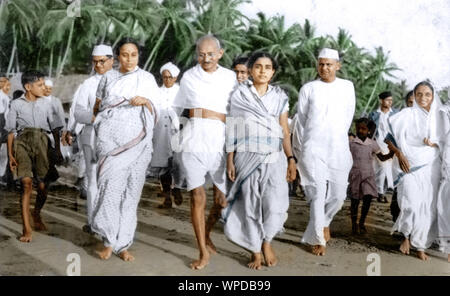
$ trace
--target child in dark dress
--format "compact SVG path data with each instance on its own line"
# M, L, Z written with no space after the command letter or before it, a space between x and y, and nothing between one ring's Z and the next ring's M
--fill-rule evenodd
M371 126L369 118L361 118L356 121L356 137L350 141L350 148L353 158L353 165L349 175L349 182L351 203L352 234L362 234L367 232L365 225L365 220L369 210L372 198L377 197L377 189L375 179L375 174L372 163L374 153L382 162L391 158L395 155L391 152L388 154L383 155L377 142L371 139L369 130ZM361 199L363 202L359 223L357 224L358 208Z

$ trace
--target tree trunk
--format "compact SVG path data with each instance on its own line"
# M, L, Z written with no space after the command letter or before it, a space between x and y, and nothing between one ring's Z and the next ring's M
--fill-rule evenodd
M15 25L13 25L13 47L11 53L10 59L7 70L6 75L8 77L12 68L15 55L15 54L17 47L17 41L16 34Z
M50 56L49 67L48 73L48 77L51 78L52 76L53 59L53 54L54 48L52 45Z
M63 69L67 59L68 53L69 52L72 41L74 28L75 18L73 18L72 22L68 39L68 42L65 51L64 56L58 70L56 77L59 78L62 73Z
M170 21L168 21L162 33L158 39L157 43L156 43L151 52L143 68L144 70L151 71L152 65L153 67L153 63L152 59L156 52L160 46L170 25ZM151 66L147 69L148 65L150 62L151 60L152 62Z
M378 85L379 79L380 81L381 74L380 74L377 79L375 84L373 88L370 96L362 113L360 114L364 116L366 115L367 108L369 107L370 102L371 102L376 89Z

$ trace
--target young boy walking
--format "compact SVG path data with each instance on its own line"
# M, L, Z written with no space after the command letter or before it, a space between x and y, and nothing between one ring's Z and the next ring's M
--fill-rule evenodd
M23 227L23 235L18 239L22 242L31 242L32 238L32 232L30 222L30 201L32 192L33 180L38 184L38 192L32 217L33 217L35 230L46 230L46 227L41 218L40 212L45 202L47 196L46 187L44 180L49 169L48 152L48 140L47 133L57 128L53 122L51 111L51 106L44 100L40 99L44 94L45 89L44 80L44 75L37 71L27 71L22 74L22 85L27 92L19 98L11 102L10 110L8 114L5 128L8 133L8 149L10 169L21 182L22 188L21 207ZM59 141L59 135L54 131L55 141Z

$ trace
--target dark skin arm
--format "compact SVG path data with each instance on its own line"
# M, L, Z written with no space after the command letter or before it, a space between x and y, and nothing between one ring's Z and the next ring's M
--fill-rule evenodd
M387 140L385 140L385 142L388 146L389 150L395 154L395 156L397 156L401 170L406 173L409 173L410 169L410 165L408 160L407 159L401 151L401 150L396 147L391 141Z
M9 158L9 162L10 170L13 171L16 169L18 164L14 156L13 144L14 142L14 133L9 133L8 136L7 141L7 145Z
M387 154L383 154L380 152L376 154L377 158L381 161L385 161L391 159L396 154L392 151L391 151Z

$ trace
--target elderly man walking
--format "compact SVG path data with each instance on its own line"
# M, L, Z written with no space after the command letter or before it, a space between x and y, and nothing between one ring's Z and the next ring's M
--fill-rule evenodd
M306 197L310 205L310 219L306 230L301 241L313 246L312 253L316 255L325 255L326 243L330 238L329 226L334 216L341 208L345 199L349 172L352 166L352 158L349 147L349 143L347 134L351 124L355 108L355 95L353 83L336 77L336 73L341 67L338 51L326 48L320 51L318 58L318 73L321 78L306 84L300 89L298 104L298 123L296 127L299 133L300 147L294 151L298 159L298 168L301 178L301 183L305 189Z
M180 83L180 89L174 102L174 107L180 110L189 109L189 120L181 131L181 140L179 150L175 156L180 173L177 178L176 187L183 187L182 182L186 183L187 190L191 192L191 218L201 257L190 265L192 269L202 269L208 264L210 257L210 252L215 253L215 248L209 237L213 224L218 220L221 209L226 205L225 193L226 187L225 120L231 94L237 83L235 72L222 67L218 63L224 52L217 38L211 35L205 35L197 41L197 54L198 64L185 73ZM203 186L208 179L214 183L214 205L211 210L207 223L205 223L205 216L206 194Z

